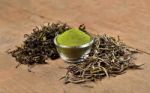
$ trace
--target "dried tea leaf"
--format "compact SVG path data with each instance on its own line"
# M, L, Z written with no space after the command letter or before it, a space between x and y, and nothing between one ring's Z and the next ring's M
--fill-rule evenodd
M125 70L130 69L138 69L142 66L141 65L137 65L132 61L135 59L134 54L139 53L139 51L128 46L120 40L120 39L119 35L117 40L113 37L112 37L105 35L98 35L94 37L94 43L91 51L86 58L85 61L80 63L69 65L67 69L67 78L65 78L65 82L69 83L73 83L78 84L78 82L81 83L89 81L94 81L97 79L101 79L106 76L108 77L110 76L114 76L119 75L125 73ZM81 82L82 81L84 82Z
M53 60L59 58L59 55L56 49L56 47L53 41L56 35L60 34L65 31L71 28L71 27L64 23L60 22L56 23L52 23L47 25L44 25L40 27L36 27L34 28L32 33L30 34L26 34L24 35L25 39L22 46L16 47L16 49L14 50L10 50L7 52L13 56L19 64L15 67L17 68L21 64L27 64L29 67L29 72L30 70L30 65L39 64L43 64L47 63L44 61L49 58Z

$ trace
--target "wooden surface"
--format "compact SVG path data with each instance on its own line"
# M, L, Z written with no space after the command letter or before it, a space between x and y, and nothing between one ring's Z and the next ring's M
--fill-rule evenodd
M64 85L62 81L58 79L65 74L65 69L61 68L68 66L60 59L53 61L50 60L48 65L39 65L33 68L34 73L27 72L27 67L23 65L19 68L15 70L16 63L14 59L10 56L5 53L7 49L16 47L14 45L21 45L25 33L31 33L32 29L34 26L43 24L47 22L55 22L58 20L65 22L75 27L83 23L87 26L88 31L97 34L101 34L105 33L109 35L114 36L120 35L123 41L124 41L129 45L140 49L145 51L150 52L150 0L0 0L0 93L150 93L150 56L143 54L137 55L137 59L135 62L138 64L145 63L143 70L130 70L126 73L122 75L116 77L106 78L101 81L98 81L94 83L87 83L94 87L92 88L83 87L83 85L76 85L72 84Z

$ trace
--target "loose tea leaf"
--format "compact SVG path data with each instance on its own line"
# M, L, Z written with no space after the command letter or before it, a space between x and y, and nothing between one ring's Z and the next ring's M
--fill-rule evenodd
M32 33L30 34L25 34L24 37L26 38L22 46L21 46L15 48L17 49L10 51L7 52L13 56L11 57L15 57L16 61L20 63L16 66L17 67L21 64L27 64L30 68L30 65L39 64L43 64L47 63L44 61L49 58L53 59L51 60L59 58L59 55L56 49L56 47L53 41L53 40L55 37L57 35L65 31L70 29L71 27L64 23L58 22L60 23L54 23L46 25L41 26L41 28L39 27L34 28Z
M139 53L139 51L129 47L122 42L119 37L116 39L113 37L112 37L105 35L100 35L96 36L95 37L94 44L90 53L84 62L79 63L75 64L71 64L71 65L67 67L67 72L65 76L63 78L65 79L65 83L74 83L76 84L85 82L90 81L94 81L98 79L101 79L106 76L108 77L110 76L114 76L125 73L126 70L129 69L140 69L141 65L137 65L132 61L135 59L134 55L135 53Z

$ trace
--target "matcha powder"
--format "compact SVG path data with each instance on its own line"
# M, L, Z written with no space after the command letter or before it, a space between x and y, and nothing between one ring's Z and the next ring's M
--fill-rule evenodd
M90 42L91 38L89 35L78 29L73 29L75 28L68 30L63 33L62 34L58 36L57 41L60 45L71 46L77 46L85 44L89 42Z

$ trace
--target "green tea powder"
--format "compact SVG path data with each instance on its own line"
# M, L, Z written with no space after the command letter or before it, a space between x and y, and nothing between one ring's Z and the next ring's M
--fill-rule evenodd
M63 33L62 34L58 36L57 41L60 45L71 46L77 46L85 44L89 42L90 42L91 38L89 35L78 29L73 29L75 28L68 30Z

